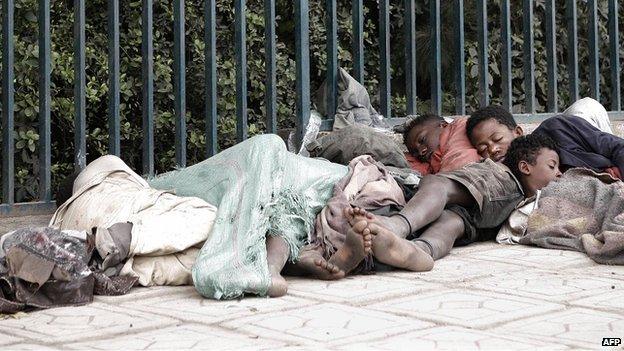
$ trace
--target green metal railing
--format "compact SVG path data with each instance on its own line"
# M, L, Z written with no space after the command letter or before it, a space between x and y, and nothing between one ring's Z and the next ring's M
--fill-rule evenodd
M14 144L14 0L2 0L2 201L0 215L20 215L53 209L51 190L51 92L50 0L39 0L38 16L39 34L39 152L38 172L40 188L39 201L30 203L15 203ZM534 0L514 1L514 10L523 10L523 61L525 113L515 115L521 122L537 122L559 111L558 103L555 0L545 0L545 33L548 85L547 113L536 113L533 16ZM154 93L153 0L142 0L142 144L143 174L154 175ZM74 49L75 79L74 83L75 133L74 163L77 170L86 166L86 147L85 0L74 0ZM187 159L185 113L185 5L183 0L173 0L174 61L173 65L175 136L175 159L177 166L184 167ZM205 113L206 157L217 153L217 85L216 0L206 0L204 4L205 44ZM301 138L310 113L309 5L307 0L296 0L294 5L296 57L296 135ZM108 0L108 44L109 90L108 103L109 153L120 156L120 19L119 0ZM247 118L246 0L233 0L235 8L236 108L237 140L242 141L248 137ZM277 129L277 100L275 10L275 0L264 0L266 84L266 131L273 134ZM406 113L417 114L417 65L424 64L416 60L416 0L401 0L404 16L404 58ZM390 0L379 0L379 110L383 116L392 116L391 89ZM453 28L454 54L457 59L453 79L456 114L466 114L465 19L463 0L446 0L453 2ZM431 52L428 64L430 68L431 111L442 115L441 0L429 0ZM327 93L327 114L333 117L337 104L338 45L337 0L325 0L326 19ZM621 118L618 10L618 0L607 0L610 69L611 118ZM511 110L513 101L512 78L511 0L500 0L502 106ZM475 0L477 17L478 84L473 89L478 92L480 105L487 105L491 98L488 93L488 1ZM565 0L568 49L569 94L575 101L579 96L579 66L577 8L577 0ZM589 15L588 41L589 51L589 83L591 96L600 99L600 84L597 0L587 0ZM353 75L360 83L365 79L364 18L363 0L352 0L353 48ZM326 120L323 125L330 126L332 120Z

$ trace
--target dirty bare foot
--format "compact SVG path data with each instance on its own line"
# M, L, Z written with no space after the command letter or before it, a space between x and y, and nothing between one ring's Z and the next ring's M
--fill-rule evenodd
M302 271L315 277L322 280L337 280L345 277L345 272L335 265L325 260L321 254L315 251L307 251L301 253L295 267L297 270Z
M365 220L361 220L353 225L348 231L343 246L336 251L329 260L329 263L334 264L346 273L348 273L356 267L372 250L372 237L370 231L367 227L367 223Z
M289 248L286 242L282 237L276 236L269 236L266 238L267 258L268 268L270 275L271 282L267 292L268 296L273 297L277 297L285 295L288 289L288 285L285 279L282 277L281 272L289 256Z
M370 223L376 223L382 226L391 232L402 238L406 238L410 234L410 228L406 221L401 216L381 216L375 215L359 207L346 207L344 210L344 214L351 226L360 221L364 220Z
M278 297L283 296L287 293L288 287L286 280L282 277L280 273L269 267L270 271L271 282L267 293L269 297Z
M428 271L432 269L434 263L433 258L418 246L412 242L398 237L390 231L379 224L374 222L368 222L368 228L373 236L372 245L372 250L374 255L379 261L392 266L412 271Z

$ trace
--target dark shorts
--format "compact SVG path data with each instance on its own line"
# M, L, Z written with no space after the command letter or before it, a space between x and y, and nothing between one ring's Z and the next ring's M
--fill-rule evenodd
M481 162L467 165L456 171L440 173L438 175L455 181L463 185L475 200L476 205L469 208L453 205L446 208L461 217L464 223L465 231L464 236L458 240L458 244L466 244L479 240L483 234L491 232L505 221L518 204L524 197L520 184L507 167L487 159Z

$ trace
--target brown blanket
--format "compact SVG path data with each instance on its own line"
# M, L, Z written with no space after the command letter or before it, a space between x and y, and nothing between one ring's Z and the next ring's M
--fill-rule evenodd
M578 168L570 170L558 181L552 183L542 190L539 206L529 217L526 235L519 242L523 244L532 244L547 248L574 250L587 253L590 258L599 263L624 265L624 183L617 181L606 174L597 174L590 170Z
M402 190L395 180L381 163L377 162L370 155L362 155L352 160L348 165L349 173L334 185L333 197L329 199L326 205L315 219L315 227L310 239L310 244L301 250L316 250L322 253L325 258L329 258L339 248L343 245L349 225L343 213L344 208L352 206L371 210L390 205L405 206L405 200Z

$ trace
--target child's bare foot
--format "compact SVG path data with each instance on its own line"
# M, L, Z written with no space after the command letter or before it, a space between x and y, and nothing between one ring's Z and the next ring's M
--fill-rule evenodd
M358 222L362 220L373 221L377 218L375 216L364 209L357 207L353 207L349 206L344 208L343 212L348 221L351 226L354 226Z
M277 273L269 266L270 271L271 283L267 293L269 297L278 297L283 296L287 293L288 285L286 281L278 271Z
M267 294L271 297L278 297L286 294L288 287L286 280L281 276L281 272L289 256L289 249L287 243L282 237L276 236L269 236L266 238L267 256L268 270L269 270L271 282Z
M434 262L432 257L415 244L405 239L400 238L379 224L374 222L368 222L368 227L373 236L372 249L374 256L381 262L395 267L413 271L428 271L432 269Z
M399 216L381 216L375 215L359 207L349 207L344 208L344 214L351 226L360 221L364 220L370 223L374 222L384 227L391 232L402 238L406 238L410 234L410 228L404 219Z
M372 236L365 220L361 220L353 225L348 231L343 246L336 251L329 260L329 263L334 264L346 273L348 273L356 267L368 254L372 252Z
M340 268L324 259L321 254L315 251L307 251L304 253L300 253L299 259L295 265L297 269L299 269L312 275L319 279L326 280L335 280L345 278L345 272L340 269Z

